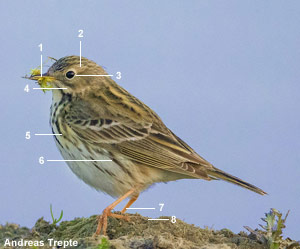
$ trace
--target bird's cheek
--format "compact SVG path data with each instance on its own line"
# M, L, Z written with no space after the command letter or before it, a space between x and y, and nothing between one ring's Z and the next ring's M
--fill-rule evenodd
M56 77L54 81L53 80L53 85L57 86L55 87L60 87L60 88L64 87L64 85L63 81L59 78Z
M58 88L66 88L66 87L62 82L58 80L53 80L55 81L51 82L53 86L53 87Z
M52 82L51 82L54 87L58 87L58 88L62 87L62 84L59 82L61 81L55 80Z

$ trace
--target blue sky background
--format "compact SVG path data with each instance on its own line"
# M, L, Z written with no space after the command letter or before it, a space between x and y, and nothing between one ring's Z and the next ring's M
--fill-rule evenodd
M34 137L30 140L25 140L25 132L40 133L49 133L49 109L51 101L51 93L44 94L40 91L23 92L25 85L34 83L20 78L40 63L40 52L37 44L43 43L43 55L58 58L79 53L78 29L85 29L82 41L82 55L104 66L109 73L122 72L122 79L117 82L155 110L169 127L205 158L217 167L263 188L269 195L264 197L225 182L207 182L199 180L183 180L166 184L158 184L141 195L134 207L159 207L159 203L165 203L164 211L143 211L139 213L147 216L174 215L188 223L220 229L225 227L236 232L243 230L244 225L256 228L267 211L272 207L284 212L290 209L285 235L300 240L300 183L300 152L300 120L299 111L300 89L300 1L256 0L198 1L37 1L0 1L1 49L1 89L0 93L1 125L0 223L13 222L31 227L41 215L50 220L49 206L51 202L56 216L62 208L66 220L100 213L114 199L92 189L76 178L64 163L38 165L38 157L43 156L47 159L62 159L51 137Z

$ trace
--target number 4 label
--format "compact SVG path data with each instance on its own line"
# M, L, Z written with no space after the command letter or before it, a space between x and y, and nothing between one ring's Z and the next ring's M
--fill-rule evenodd
M28 93L30 91L29 86L28 84L27 84L24 89L24 91Z

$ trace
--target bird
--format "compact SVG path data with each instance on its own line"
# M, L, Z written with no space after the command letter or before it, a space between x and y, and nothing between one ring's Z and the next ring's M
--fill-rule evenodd
M49 81L52 86L52 102L50 112L50 123L53 134L61 134L61 136L54 136L56 144L62 156L66 160L69 167L76 176L95 189L116 198L114 202L103 210L102 214L98 216L97 228L95 234L106 233L109 216L126 220L130 220L124 213L137 199L140 193L156 183L173 181L183 179L224 180L263 195L268 193L255 186L217 168L207 161L168 128L154 111L115 82L112 78L103 68L93 61L86 58L73 55L63 57L55 61L45 74L32 74L29 79L41 82ZM119 214L111 212L117 205L129 197L128 202Z

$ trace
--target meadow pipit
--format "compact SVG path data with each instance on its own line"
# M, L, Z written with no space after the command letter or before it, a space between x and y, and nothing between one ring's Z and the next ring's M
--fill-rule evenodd
M126 216L111 213L112 209L123 200L129 197L129 201L122 211L122 214L136 200L140 192L157 182L166 182L181 179L201 179L210 180L221 179L239 185L262 195L266 194L263 190L223 171L219 170L200 156L188 145L167 128L158 115L150 108L117 84L111 77L81 76L79 75L107 75L103 68L90 60L83 58L80 65L78 56L67 56L56 61L43 76L33 75L29 78L40 82L51 81L52 87L65 89L52 90L53 96L50 121L53 133L59 133L63 136L55 136L56 143L64 159L75 160L113 160L106 162L95 161L73 162L67 162L71 170L86 183L96 189L118 198L115 202L105 209L99 219L96 235L102 231L106 233L108 216L126 219Z

